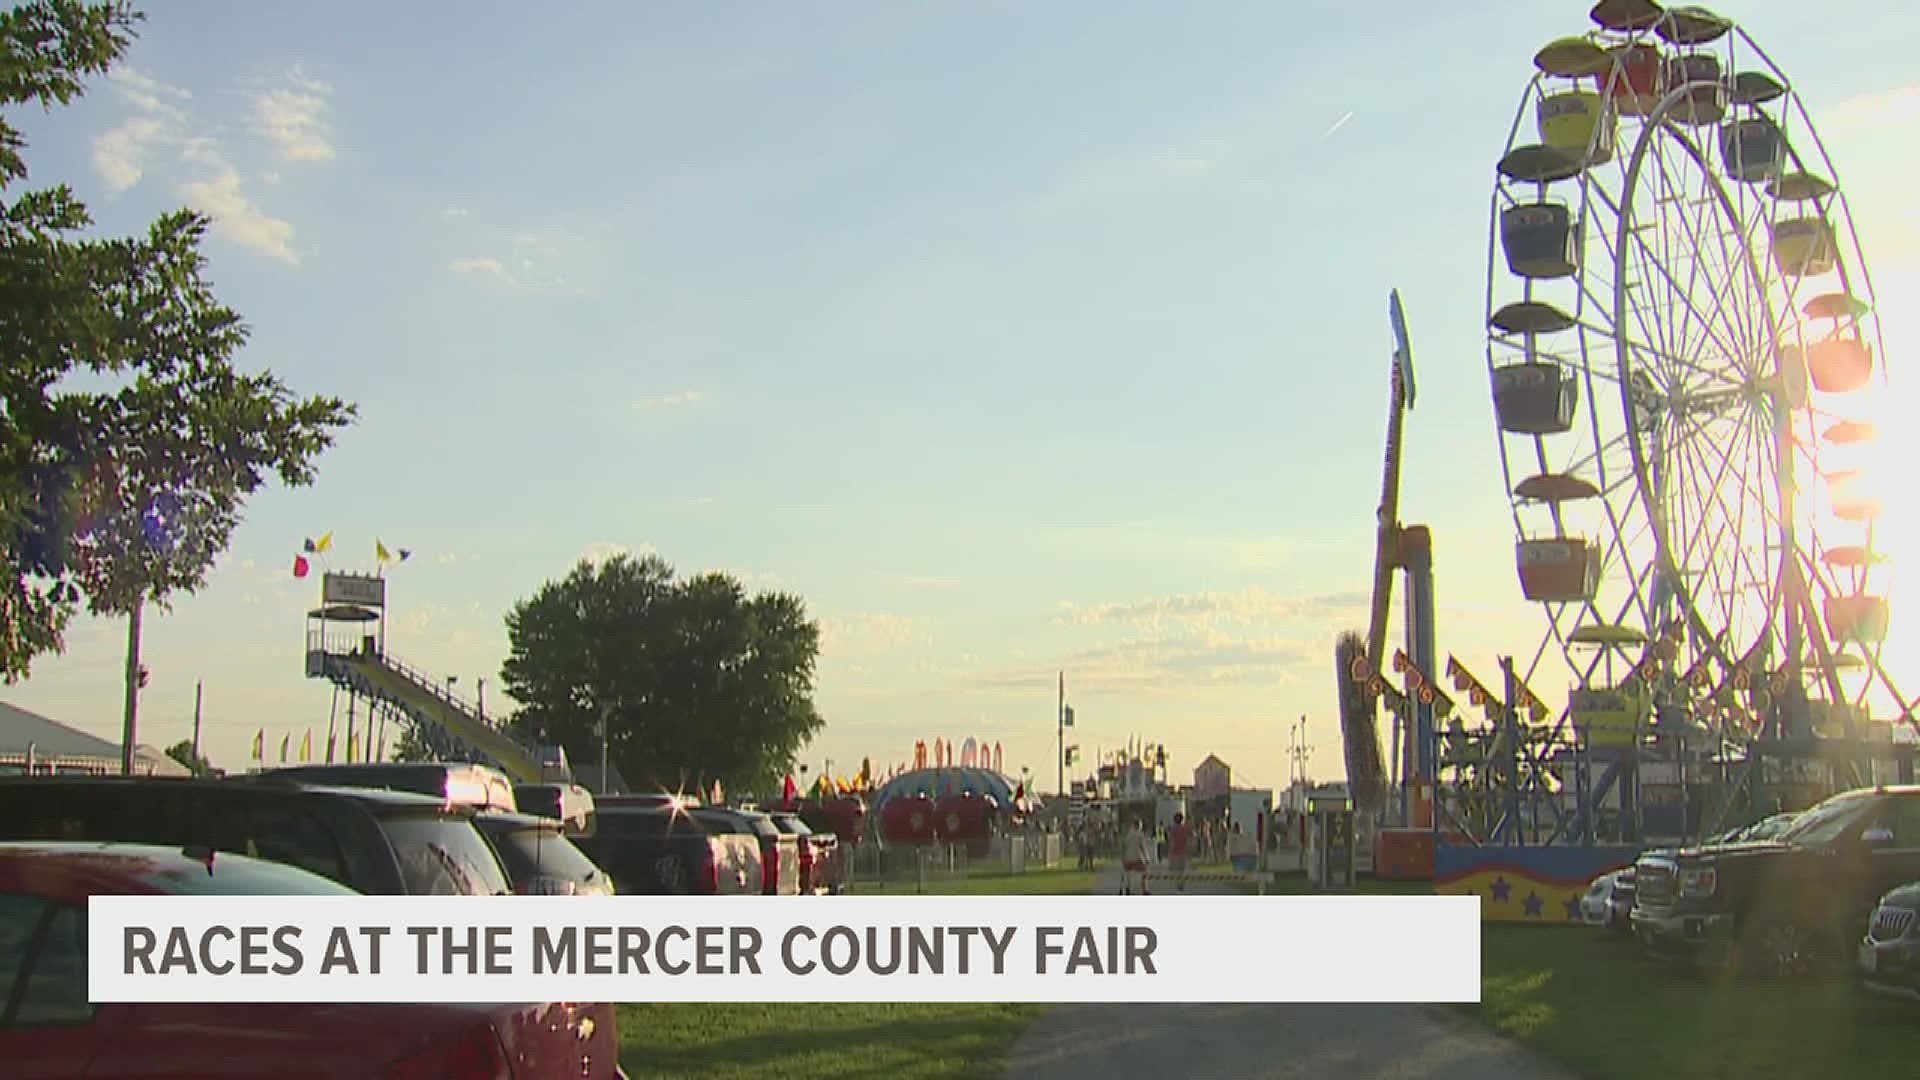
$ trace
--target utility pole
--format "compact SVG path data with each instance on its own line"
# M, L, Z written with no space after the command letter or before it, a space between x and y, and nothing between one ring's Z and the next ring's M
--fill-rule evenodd
M136 596L129 615L129 621L122 754L122 774L128 776L133 774L135 748L137 733L137 711L141 678L140 645L144 596Z
M1064 736L1066 708L1065 704L1064 671L1059 672L1057 712L1057 747L1056 760L1057 768L1056 797L1065 796L1064 769L1065 764L1064 753Z
M196 692L191 757L195 771L198 772L200 759L199 750L201 729L203 680L196 682Z
M600 794L605 795L610 793L609 769L610 751L609 753L610 708L603 708L601 716L600 731L600 771L601 789Z

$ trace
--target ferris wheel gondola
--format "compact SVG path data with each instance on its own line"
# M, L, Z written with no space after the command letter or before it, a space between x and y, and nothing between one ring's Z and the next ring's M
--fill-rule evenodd
M1512 500L1521 593L1542 607L1547 627L1522 679L1547 678L1556 667L1574 689L1572 722L1587 733L1637 731L1656 710L1689 715L1728 740L1862 731L1873 699L1905 703L1880 659L1890 617L1890 572L1879 546L1881 499L1873 489L1874 411L1889 378L1872 286L1839 178L1791 81L1737 24L1701 8L1665 9L1647 0L1603 0L1590 13L1596 28L1543 46L1496 168L1488 253L1487 356L1505 484Z

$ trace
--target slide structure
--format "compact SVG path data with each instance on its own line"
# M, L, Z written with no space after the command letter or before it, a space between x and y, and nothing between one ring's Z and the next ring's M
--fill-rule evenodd
M490 725L434 683L417 674L398 661L365 654L333 654L327 657L330 672L340 684L356 692L383 699L406 712L418 723L437 726L448 735L477 753L518 782L541 783L545 777L536 753L506 733Z

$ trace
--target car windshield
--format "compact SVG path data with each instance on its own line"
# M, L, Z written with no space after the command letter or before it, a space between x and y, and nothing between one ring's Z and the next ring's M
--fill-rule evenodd
M498 857L469 820L463 816L429 814L389 814L381 822L398 858L409 895L498 895L512 891Z
M507 829L487 829L488 836L506 864L510 876L517 882L539 876L545 876L584 884L599 879L600 868L557 829L545 827L516 827Z
M1777 838L1782 842L1799 846L1817 847L1830 846L1843 834L1872 803L1866 796L1856 794L1836 797L1814 807L1795 819Z

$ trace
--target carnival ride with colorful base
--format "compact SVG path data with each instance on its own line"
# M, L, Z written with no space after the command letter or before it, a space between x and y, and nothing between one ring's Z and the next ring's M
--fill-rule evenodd
M1435 881L1440 891L1490 890L1489 918L1557 920L1594 874L1624 862L1648 838L1692 839L1839 788L1912 777L1912 749L1895 732L1920 728L1881 657L1890 617L1890 581L1873 472L1874 416L1889 379L1872 285L1840 180L1789 77L1733 21L1696 7L1666 9L1647 0L1603 0L1590 11L1594 29L1543 46L1496 167L1487 256L1487 361L1503 479L1511 497L1520 590L1546 617L1533 653L1505 659L1492 687L1450 657L1445 675L1469 708L1460 714L1426 669L1404 668L1409 699L1433 701L1438 719ZM1567 706L1556 714L1541 699L1563 685Z

